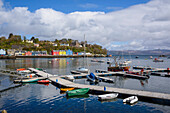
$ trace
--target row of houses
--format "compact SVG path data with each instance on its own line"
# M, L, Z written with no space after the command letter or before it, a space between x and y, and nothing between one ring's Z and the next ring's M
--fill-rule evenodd
M11 56L15 55L16 56L39 56L48 55L47 51L28 51L20 50L22 51L12 49L8 49L7 52L3 49L0 50L0 55L7 55ZM73 51L71 50L52 50L50 54L51 55L74 55L72 54L77 55L84 55L84 53L80 52L73 53ZM91 53L86 53L86 55L89 55Z
M72 50L52 50L51 53L51 55L73 55L73 54Z

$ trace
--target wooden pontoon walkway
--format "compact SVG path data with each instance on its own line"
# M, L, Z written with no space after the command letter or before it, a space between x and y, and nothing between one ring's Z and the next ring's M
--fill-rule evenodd
M134 90L128 89L118 88L106 87L106 91L104 91L104 86L103 86L87 85L75 83L72 82L61 78L59 77L53 77L48 79L52 80L51 81L59 84L63 86L69 87L80 88L90 88L90 90L98 91L109 92L116 92L118 93L130 95L134 95L144 97L154 98L161 99L170 100L170 94L160 93L154 92L144 91Z
M170 102L170 94L161 93L153 92L146 91L134 90L128 89L118 88L106 87L106 90L104 90L104 86L103 86L87 85L75 83L64 79L60 77L64 77L65 76L60 76L56 77L50 74L48 74L49 75L50 75L48 79L52 81L54 83L58 84L62 86L68 87L81 88L90 88L91 91L96 91L107 92L109 93L114 92L127 95L134 95L144 98L142 97L147 98L156 99L165 100L169 102ZM39 73L42 77L46 77L47 73L41 71L41 72L35 69L31 68L28 69L33 70L35 70L33 71ZM84 75L78 75L81 76L86 76ZM75 76L79 76L77 75L72 75Z

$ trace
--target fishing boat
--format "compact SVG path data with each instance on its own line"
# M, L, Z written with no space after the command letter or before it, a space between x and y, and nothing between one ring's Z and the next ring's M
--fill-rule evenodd
M16 83L18 82L23 83L27 83L36 82L40 79L36 78L26 78L22 79L17 79L13 81Z
M83 95L87 93L88 93L89 89L90 88L83 88L79 89L68 91L66 93L67 96L74 96L79 95Z
M118 72L119 71L128 71L130 68L130 66L110 66L109 68L108 66L108 71Z
M47 84L51 81L47 80L39 80L36 82L44 84Z
M93 73L89 73L91 74L87 75L87 80L91 81L92 82L99 82L99 78L95 75Z
M138 100L137 96L133 96L123 99L123 103L127 103L132 104L136 103Z
M165 60L157 58L156 58L152 61L155 62L163 62Z
M129 67L127 62L122 63L118 63L117 58L115 55L114 60L114 64L112 67L111 64L109 64L108 71L118 72L119 71L129 71L130 67L130 65ZM120 58L119 59L120 61Z
M108 94L98 95L98 99L100 100L104 100L113 99L117 97L118 95L118 93L112 93Z
M61 91L65 92L66 91L70 91L76 89L74 88L60 88Z

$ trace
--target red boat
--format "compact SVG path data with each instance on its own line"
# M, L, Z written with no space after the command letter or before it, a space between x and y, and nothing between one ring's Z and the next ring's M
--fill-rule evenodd
M39 80L36 82L46 84L50 82L49 80Z

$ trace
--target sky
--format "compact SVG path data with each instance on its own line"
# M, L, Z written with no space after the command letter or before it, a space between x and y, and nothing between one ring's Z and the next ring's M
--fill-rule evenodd
M170 49L170 0L0 0L0 37L4 36L8 37L9 33L25 36L28 40L33 36L42 40L47 40L54 41L55 39L70 38L75 40L84 41L84 34L85 34L87 42L92 44L96 43L100 45L109 50L141 50L164 49Z

